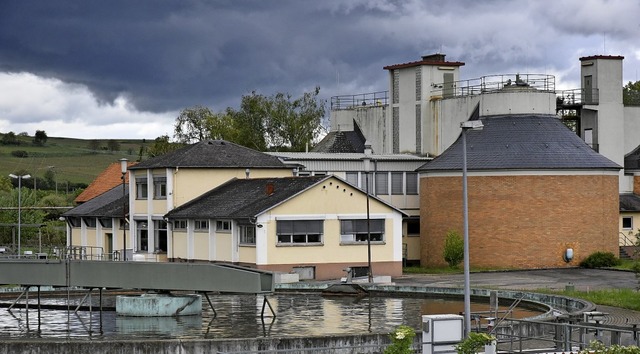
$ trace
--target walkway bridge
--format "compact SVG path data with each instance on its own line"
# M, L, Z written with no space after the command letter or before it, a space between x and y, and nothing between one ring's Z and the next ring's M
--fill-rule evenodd
M36 259L25 260L19 259L0 259L0 284L6 285L11 284L27 286L79 287L87 288L130 289L172 291L183 291L262 294L274 292L274 279L272 273L254 269L222 264L188 263L167 263L128 261L90 261L46 259L42 260Z

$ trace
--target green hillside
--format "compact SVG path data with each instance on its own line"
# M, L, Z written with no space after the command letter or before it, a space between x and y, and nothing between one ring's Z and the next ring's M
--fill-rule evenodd
M11 173L27 173L37 179L44 178L46 170L53 170L59 189L64 190L67 184L88 184L110 164L124 157L132 161L138 161L141 147L145 148L154 141L145 140L103 139L80 139L48 137L45 143L41 146L33 143L33 137L23 136L16 136L16 144L0 144L0 174L6 176ZM110 152L110 149L115 146L119 149ZM0 139L4 138L4 134L0 134Z

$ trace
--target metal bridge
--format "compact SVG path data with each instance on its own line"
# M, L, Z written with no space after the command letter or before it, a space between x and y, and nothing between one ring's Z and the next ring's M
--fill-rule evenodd
M88 288L127 289L237 293L270 293L274 291L274 279L272 273L254 269L220 264L190 263L170 263L127 261L82 261L65 259L0 259L0 285L14 284L28 286L79 287Z

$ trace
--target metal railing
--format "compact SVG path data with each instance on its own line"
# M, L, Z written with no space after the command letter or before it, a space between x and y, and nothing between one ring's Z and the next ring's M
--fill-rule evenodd
M436 83L432 84L431 96L441 96L445 98L476 95L488 93L501 92L508 90L532 90L544 92L555 92L555 78L553 75L539 74L504 74L485 76L479 78L457 81L449 83Z
M630 231L629 235L626 234L622 232L619 232L619 246L636 246L636 241L632 240L629 236L633 235L632 234L632 231Z
M331 99L331 110L342 110L363 108L369 107L384 106L388 104L388 91L380 91L378 92L364 93L360 94L350 95L333 96Z
M560 109L577 106L586 105L595 105L599 104L599 89L593 89L589 90L585 89L571 89L569 90L563 90L556 93L556 98L557 108Z

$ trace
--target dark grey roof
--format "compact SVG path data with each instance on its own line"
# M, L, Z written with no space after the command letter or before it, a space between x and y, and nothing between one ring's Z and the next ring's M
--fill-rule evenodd
M123 187L120 185L96 197L89 200L62 214L62 216L77 217L123 217L123 207L125 202L128 202L128 185L125 185L125 194L123 198Z
M565 126L555 115L499 115L482 117L484 129L476 131L471 130L467 132L467 170L538 169L542 170L557 169L573 169L582 170L593 169L620 170L620 166L591 149L583 140ZM462 167L462 141L461 136L450 147L439 156L433 160L420 167L417 171L460 171Z
M640 211L640 196L632 193L622 193L619 197L619 205L620 211Z
M170 211L165 217L172 219L222 218L233 219L244 219L254 217L318 183L333 176L322 176L320 177L291 177L244 179L234 179ZM270 189L273 193L269 194Z
M640 145L633 150L629 153L625 155L624 160L624 166L625 170L631 171L632 170L640 170Z
M312 152L333 153L364 153L366 139L354 119L354 131L334 131L329 133L311 150Z
M222 140L208 140L193 144L166 154L149 159L129 168L131 170L141 169L178 167L189 168L291 168L282 162L276 157L229 142Z

